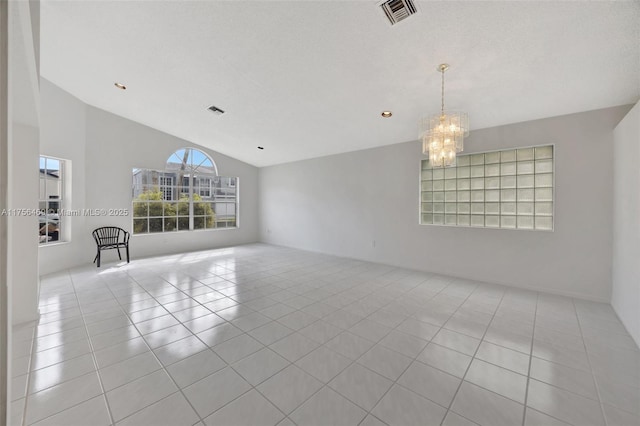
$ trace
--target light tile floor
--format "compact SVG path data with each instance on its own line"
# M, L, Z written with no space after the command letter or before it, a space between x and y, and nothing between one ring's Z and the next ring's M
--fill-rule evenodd
M83 267L42 278L39 324L17 328L14 335L12 423L31 425L381 425L591 425L640 425L640 352L608 305L261 244L223 249L138 260L128 264L104 264L102 268Z

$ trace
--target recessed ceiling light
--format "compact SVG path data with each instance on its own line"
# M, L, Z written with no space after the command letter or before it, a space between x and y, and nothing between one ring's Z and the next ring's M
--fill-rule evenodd
M115 87L122 90L126 90L126 86L123 84L117 82L113 84L115 85Z
M260 146L256 147L260 150L264 150L264 147Z
M393 115L391 111L383 111L381 114L382 117L387 118L391 117Z

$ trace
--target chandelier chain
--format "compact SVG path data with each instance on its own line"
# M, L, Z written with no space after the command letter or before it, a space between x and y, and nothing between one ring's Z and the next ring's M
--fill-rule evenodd
M444 115L444 74L445 70L443 67L441 71L442 76L441 91L441 115Z

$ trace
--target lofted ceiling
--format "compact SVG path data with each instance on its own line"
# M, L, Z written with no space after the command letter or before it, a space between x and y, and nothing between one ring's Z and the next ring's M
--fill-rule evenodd
M636 102L640 96L640 3L636 1L600 2L416 2L418 13L392 27L375 1L41 1L41 75L91 105L207 147L258 167L418 139L417 119L440 109L440 76L435 67L444 61L452 65L446 75L446 107L469 112L471 130ZM226 112L220 117L206 110L212 104ZM382 110L392 110L393 118L381 118ZM115 89L114 82L125 83L127 91Z

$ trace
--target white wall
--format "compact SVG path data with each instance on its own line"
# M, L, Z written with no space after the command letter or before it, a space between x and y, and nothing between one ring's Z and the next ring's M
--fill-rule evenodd
M44 79L41 79L41 108L43 112L41 119L40 134L40 154L70 160L65 171L65 179L71 178L70 191L65 192L66 203L65 208L82 210L85 206L85 181L86 105L76 98ZM86 263L87 253L91 251L92 247L78 237L86 233L86 221L84 217L62 217L63 227L70 230L71 240L67 243L58 244L40 245L39 250L40 273L45 274L68 267Z
M613 286L611 303L620 318L636 343L640 346L640 185L640 104L636 104L614 130L614 168L613 207L614 216L613 237Z
M177 149L189 146L198 148L209 154L216 163L220 175L239 177L240 225L238 229L210 230L133 236L130 243L133 258L206 249L254 242L258 240L258 168L178 138L85 104L51 83L42 79L42 153L53 156L72 160L72 209L131 209L131 172L134 167L142 168L163 169L169 156ZM91 236L91 230L104 225L115 225L131 231L131 216L119 217L68 217L72 231L70 243L40 248L41 258L40 265L41 275L78 265L91 263L95 252L95 244ZM104 252L103 262L118 259L115 251Z
M611 288L612 202L612 158L613 128L628 110L629 106L612 108L474 131L465 142L465 153L480 152L522 146L556 144L555 232L427 226L418 224L420 160L424 158L418 141L268 167L260 169L260 237L264 242L418 269L467 278L605 301L609 301Z

